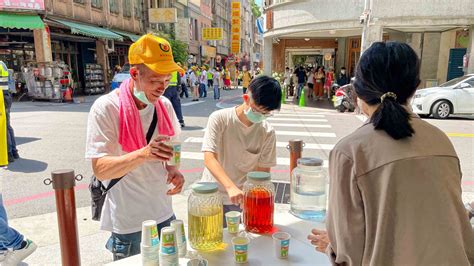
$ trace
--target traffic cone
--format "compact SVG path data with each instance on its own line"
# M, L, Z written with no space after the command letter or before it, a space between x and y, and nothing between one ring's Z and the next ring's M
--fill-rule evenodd
M301 91L301 93L299 101L299 107L304 107L305 105L305 98L304 87Z
M73 101L72 94L72 89L69 87L68 87L65 92L64 97L64 99L63 100L67 102L71 102Z

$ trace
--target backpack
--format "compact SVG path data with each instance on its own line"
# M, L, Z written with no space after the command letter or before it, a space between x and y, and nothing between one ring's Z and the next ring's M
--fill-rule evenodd
M91 202L92 220L96 221L100 221L102 209L104 204L107 192L125 176L119 177L121 178L112 179L106 188L101 181L94 175L91 177L91 181L89 185L89 190L91 194ZM153 118L146 136L147 143L151 143L150 142L155 130L157 122L157 115L155 107Z

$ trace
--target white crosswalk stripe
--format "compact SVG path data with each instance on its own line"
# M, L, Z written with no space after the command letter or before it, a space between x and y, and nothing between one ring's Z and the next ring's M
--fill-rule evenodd
M181 159L200 160L204 160L204 154L201 152L181 152ZM284 166L289 166L290 164L290 159L288 158L277 157L277 165ZM327 167L329 161L325 160L324 161L323 167Z
M331 150L335 147L334 146L333 144L319 144L309 143L305 143L304 149L317 150ZM203 142L203 138L199 137L189 137L183 142L188 143L201 143ZM276 146L280 148L286 148L288 145L288 143L286 142L276 142Z
M283 123L269 123L274 127L289 127L306 128L329 128L333 127L331 125L317 124L301 124Z
M289 113L276 113L275 112L274 117L297 117L312 118L310 117L317 118L324 118L325 116L326 115L318 114L307 114Z
M301 118L284 118L276 117L272 117L267 119L269 121L290 121L294 122L295 120L303 122L328 122L328 120L326 119L319 119Z
M296 131L277 131L279 130L275 131L276 135L293 136L304 136L315 137L319 137L336 138L336 134L335 133L317 132Z

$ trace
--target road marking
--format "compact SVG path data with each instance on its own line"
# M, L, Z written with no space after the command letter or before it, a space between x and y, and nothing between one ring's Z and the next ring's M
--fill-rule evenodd
M319 144L309 143L305 143L304 149L319 150L331 150L333 149L335 145L331 144ZM188 143L201 143L203 142L203 138L197 137L189 137L183 142ZM288 144L287 142L276 142L276 146L285 148L289 145Z
M333 133L317 132L311 132L293 131L275 131L276 135L291 136L301 136L318 137L322 137L335 138L337 134Z
M287 118L280 118L272 117L267 119L267 120L272 121L290 121L294 122L295 120L307 122L328 122L328 120L326 119L305 119Z
M269 123L274 127L294 127L311 128L329 128L333 127L331 125L315 124L299 124L281 123Z
M446 133L447 136L452 137L463 137L470 138L474 137L474 134L470 133Z
M204 154L201 152L181 152L181 157L182 159L199 160L204 160ZM290 159L288 158L277 157L277 165L289 166L290 164ZM324 161L323 167L327 167L329 161L325 160Z
M180 105L183 106L190 106L203 103L207 101L201 100L200 101L190 102L182 104Z
M311 118L309 117L320 118L324 118L325 116L326 115L316 114L307 114L289 113L278 113L278 112L274 114L274 117L306 117Z

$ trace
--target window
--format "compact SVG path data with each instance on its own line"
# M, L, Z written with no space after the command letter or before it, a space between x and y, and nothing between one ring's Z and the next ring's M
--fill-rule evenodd
M91 3L92 7L100 9L102 9L103 5L103 0L91 0Z
M135 0L134 10L135 12L135 18L139 19L140 18L142 17L142 6L143 0Z
M473 86L474 88L474 78L471 79L466 81L466 83L470 84L472 88Z
M131 17L132 13L131 0L123 0L122 2L123 12L123 16L126 17Z
M74 3L78 3L83 4L85 3L85 0L73 0Z
M109 0L109 8L110 12L114 14L118 14L119 12L119 4L118 0Z

